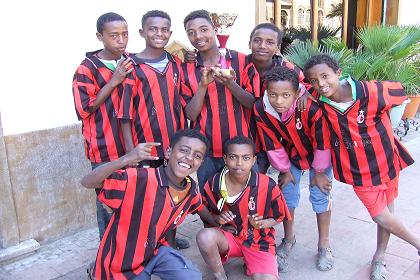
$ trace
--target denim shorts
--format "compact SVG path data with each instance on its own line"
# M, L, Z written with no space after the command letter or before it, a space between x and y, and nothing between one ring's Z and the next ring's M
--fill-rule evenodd
M290 170L294 177L296 183L289 182L282 190L284 196L288 207L294 209L298 207L300 199L300 181L303 174L303 171L292 164ZM310 186L309 189L310 193L309 200L311 202L313 211L318 214L323 213L331 209L332 203L332 196L331 192L324 193L316 186ZM333 177L332 172L332 167L325 170L325 174L332 180ZM309 175L309 184L315 174L315 170L311 167Z

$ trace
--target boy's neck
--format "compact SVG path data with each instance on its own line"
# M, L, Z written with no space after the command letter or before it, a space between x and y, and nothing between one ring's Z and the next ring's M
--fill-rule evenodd
M343 83L345 84L341 84L337 92L332 96L329 99L335 102L340 103L349 102L353 100L352 92L351 87L349 83Z
M232 175L229 171L227 174L226 172L226 187L234 193L236 194L237 193L241 191L242 191L243 188L245 188L250 174L247 174L247 175L240 178L233 176Z
M156 59L162 56L165 51L164 49L160 49L150 48L146 47L143 51L137 54L138 57L144 59Z
M220 55L219 48L216 46L204 52L199 52L199 53L204 65L207 66L214 66L218 64L220 59Z
M122 54L115 54L106 49L102 49L101 51L97 53L97 55L100 59L107 60L119 60L121 58Z
M252 61L257 70L257 71L260 75L260 76L264 74L266 71L272 67L273 63L272 59L268 61L259 61L252 59Z

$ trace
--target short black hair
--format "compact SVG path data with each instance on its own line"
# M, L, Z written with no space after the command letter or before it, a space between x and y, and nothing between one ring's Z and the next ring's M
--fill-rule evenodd
M207 10L201 9L202 10L197 10L193 11L187 15L184 19L184 30L186 27L187 22L188 22L197 18L203 18L207 20L211 25L212 26L214 26L209 13Z
M255 28L251 31L250 38L250 43L252 40L252 38L257 30L262 29L269 29L277 33L277 45L280 46L282 42L283 38L283 31L278 27L274 24L270 23L261 23L254 27Z
M321 64L325 64L329 67L336 73L340 68L338 61L329 55L325 54L319 54L313 56L305 63L304 68L304 73L306 77L307 75L307 71L311 68L317 65Z
M250 138L240 135L238 135L226 141L223 146L223 151L224 155L228 155L229 147L231 145L237 144L240 145L242 144L249 145L252 147L254 156L256 154L256 150L254 141Z
M169 15L165 12L160 10L152 10L147 12L142 16L141 25L142 23L142 27L144 27L145 23L148 18L155 17L159 17L167 19L171 24L171 19Z
M194 129L181 129L183 130L178 130L170 139L170 147L173 148L180 140L183 137L195 138L198 139L204 143L205 143L206 147L206 151L209 146L209 142L207 138L198 130Z
M97 31L98 33L102 33L104 29L105 24L109 22L117 21L121 21L126 22L126 20L120 15L116 13L110 12L102 15L98 18L96 26L97 27Z
M298 75L295 71L284 66L277 66L267 71L263 77L263 81L266 85L267 86L269 82L286 81L290 82L291 83L294 90L297 91L299 88L299 79Z

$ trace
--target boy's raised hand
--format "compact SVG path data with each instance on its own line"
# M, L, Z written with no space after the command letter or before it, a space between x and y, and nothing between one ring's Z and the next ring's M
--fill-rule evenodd
M328 176L323 172L316 172L315 175L312 180L311 185L313 187L318 187L324 194L328 194L329 190L330 192L332 188L332 183Z
M123 59L125 60L121 59L118 63L111 79L111 81L110 81L112 86L115 87L121 83L129 73L133 71L132 63L131 58L127 57L129 58Z
M151 154L154 147L162 145L160 143L152 142L148 142L146 143L142 143L138 144L135 148L125 155L125 157L128 166L136 166L140 161L147 160L157 160L160 158Z
M182 49L182 50L184 57L184 62L191 63L191 62L195 62L196 60L197 55L197 51L196 49L192 50L190 50Z
M290 171L290 170L284 173L280 173L278 179L278 184L281 190L290 182L294 183L295 185L295 179L293 175Z
M202 86L207 87L210 83L214 81L214 79L212 73L211 68L207 67L203 67L201 70L201 74L202 74L200 83Z
M233 221L236 216L230 211L223 211L219 216L215 217L215 220L219 225L223 225L232 221Z

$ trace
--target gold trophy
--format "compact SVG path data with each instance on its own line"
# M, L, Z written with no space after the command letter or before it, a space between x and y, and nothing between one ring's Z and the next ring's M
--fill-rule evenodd
M226 59L226 45L229 35L227 32L227 28L233 25L237 17L237 14L221 13L209 13L212 20L213 24L216 28L216 35L219 42L219 46L220 58L219 62L221 71L229 75L230 74L230 70L227 64Z

